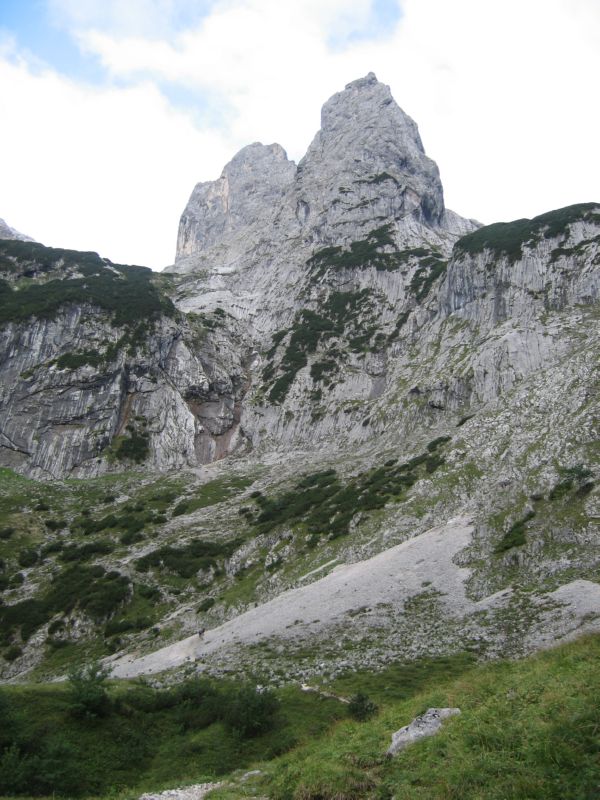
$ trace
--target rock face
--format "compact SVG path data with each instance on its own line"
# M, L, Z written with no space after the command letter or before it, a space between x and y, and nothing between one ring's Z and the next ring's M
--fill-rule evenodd
M218 181L197 184L181 218L177 244L177 262L184 266L191 255L201 254L209 269L216 260L217 270L234 271L243 258L248 255L248 244L270 234L270 229L283 198L291 183L296 170L295 164L289 161L283 148L276 144L266 146L256 143L242 149L226 167ZM199 262L192 259L190 264L197 266Z
M318 235L318 242L337 244L345 240L351 242L369 233L375 219L396 219L409 241L411 225L420 224L434 228L441 226L444 220L443 190L436 164L425 155L416 124L395 103L388 87L378 81L372 72L366 77L348 84L345 90L335 95L324 105L321 116L322 126L299 165L294 193L296 202L296 216L301 224Z
M81 254L13 241L0 247L7 281L3 281L3 324L0 328L0 410L0 463L39 478L86 477L140 463L159 470L197 465L235 449L241 441L238 404L245 389L244 346L220 328L220 319L186 322L152 282L150 270L113 266L92 254ZM34 284L17 288L25 276Z
M0 239L16 240L25 241L35 241L30 237L26 236L8 225L4 220L0 218Z
M53 317L7 319L1 334L5 347L3 395L3 462L37 475L92 474L110 468L111 441L125 434L131 411L148 420L148 464L161 469L211 462L249 443L257 453L327 445L338 450L383 435L401 436L498 399L518 383L566 355L573 342L563 328L548 328L547 314L594 306L598 298L599 207L586 203L537 218L481 228L444 208L442 184L435 163L425 155L416 124L396 105L388 88L371 73L332 97L322 108L322 126L297 168L279 145L250 144L233 158L217 181L197 184L181 219L175 272L165 276L162 287L185 317L155 320L143 347L112 349L99 370L88 361L74 369L59 369L68 353L84 353L102 341L116 344L123 336L103 314L76 303L59 308ZM38 281L74 276L44 272L43 258L31 266L22 252L6 263L7 274L14 284L17 261L22 275Z
M476 228L477 224L445 210L437 165L425 155L416 125L395 103L388 88L372 74L350 84L326 103L322 111L322 126L297 168L286 157L280 145L246 147L227 165L218 181L197 185L181 218L174 270L201 279L192 282L180 306L186 310L210 309L222 301L239 317L245 319L259 336L274 329L300 307L305 265L315 249L329 245L346 245L366 237L373 229L388 224L393 245L401 248L429 243L447 253L458 236Z
M217 181L197 185L181 220L176 266L159 276L141 268L115 265L93 254L54 250L24 241L0 241L0 464L37 478L87 477L136 469L141 475L110 477L128 495L109 516L97 503L85 518L75 498L48 520L48 498L12 498L7 525L40 552L10 550L0 621L18 618L19 605L46 588L73 554L92 559L90 550L63 539L102 531L96 566L136 588L115 603L125 614L140 582L136 564L148 573L145 590L161 598L160 624L173 633L160 650L150 634L129 628L127 643L142 649L114 657L123 676L183 667L197 658L207 669L308 679L412 658L453 653L518 656L561 639L599 630L598 353L600 349L600 203L582 203L535 217L482 227L445 209L438 170L423 150L416 126L395 104L387 88L369 74L326 102L320 131L297 168L278 145L250 145L234 158ZM49 593L39 627L28 641L11 621L10 643L26 648L3 672L11 678L42 657L44 635L60 619ZM166 491L144 490L142 472L188 471L162 478ZM106 622L69 608L84 637ZM65 525L46 549L38 544L58 524ZM173 574L186 578L185 597L173 589ZM207 635L181 638L203 627Z
M421 739L437 734L442 726L443 720L461 713L459 708L430 708L422 715L416 718L408 725L395 732L392 736L392 743L386 754L391 757L396 755L408 746Z

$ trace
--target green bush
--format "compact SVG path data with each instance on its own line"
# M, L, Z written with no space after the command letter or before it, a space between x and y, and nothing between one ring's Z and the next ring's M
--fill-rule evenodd
M199 571L216 567L219 558L229 558L241 544L242 539L235 539L228 542L219 542L203 540L194 540L185 545L178 547L167 545L159 548L136 560L135 565L137 571L146 572L153 568L169 570L185 578L191 578Z
M79 562L87 560L95 556L108 554L114 550L114 544L108 540L97 540L99 541L89 542L82 545L71 544L65 545L59 556L60 560L67 562Z
M274 717L279 707L279 703L274 693L269 690L260 691L255 688L248 686L242 688L235 693L225 709L224 716L224 722L229 729L243 738L253 737L265 733L274 725Z
M527 523L536 516L536 512L531 510L521 519L512 524L510 528L497 545L494 552L501 554L515 547L523 546L526 542L525 532Z
M58 531L64 529L67 525L66 520L60 520L50 519L45 521L45 525L49 530L54 531Z
M60 356L56 361L56 365L59 370L69 369L70 370L75 370L83 366L88 365L95 367L100 366L103 362L103 358L97 351L88 350L77 353L66 353Z
M378 707L365 693L355 693L350 699L348 710L350 716L357 721L364 721L376 714Z
M133 430L128 437L119 437L114 452L116 459L123 461L132 461L136 463L142 463L147 459L150 452L150 438L148 433Z
M5 641L9 641L11 635L19 629L22 638L25 642L39 627L47 622L56 614L66 614L78 608L86 613L96 622L102 622L128 600L130 595L130 581L115 571L107 572L100 565L88 566L78 564L67 568L54 577L46 590L41 596L27 599L9 606L0 606L0 630Z
M26 568L33 566L39 561L39 555L38 551L32 548L28 548L20 551L18 555L18 562L19 566Z
M17 660L23 653L23 649L16 645L11 645L3 651L3 658L7 661L11 662Z
M97 661L86 666L72 669L68 675L68 682L70 709L74 716L90 718L105 716L110 709L110 700L107 689L106 682L111 672L101 666Z

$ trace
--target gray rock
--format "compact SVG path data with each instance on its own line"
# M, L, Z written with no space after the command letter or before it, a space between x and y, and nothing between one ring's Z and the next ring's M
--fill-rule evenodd
M207 796L210 792L220 787L223 783L202 783L176 789L168 790L158 793L146 793L140 796L139 800L201 800Z
M35 241L30 237L21 233L15 229L9 226L4 220L0 218L0 239L4 239L26 241Z
M396 755L408 746L421 739L437 734L442 726L443 720L461 713L459 708L430 708L422 715L416 718L408 725L403 727L392 734L392 743L386 753L390 758Z

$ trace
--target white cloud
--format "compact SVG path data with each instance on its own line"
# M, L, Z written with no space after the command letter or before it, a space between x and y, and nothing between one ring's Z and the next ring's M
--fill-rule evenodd
M134 262L160 267L172 262L179 215L199 174L219 172L216 165L229 157L230 149L214 132L197 132L187 118L173 111L150 83L123 89L90 89L65 80L50 71L33 74L25 64L0 59L0 118L0 148L3 155L2 180L0 184L0 214L11 224L48 245L97 250L116 261Z
M293 0L219 0L205 17L177 35L165 22L166 35L157 36L161 20L171 21L183 7L180 0L138 0L134 3L53 0L88 52L100 58L117 87L92 90L48 72L33 75L26 64L0 63L0 107L4 112L0 140L5 159L0 197L0 216L45 241L96 249L113 258L160 265L170 261L178 216L196 180L213 179L238 148L251 141L280 142L294 158L300 158L318 127L320 105L344 84L372 70L391 87L396 100L418 122L428 154L439 163L450 208L486 222L532 215L566 204L600 198L600 160L596 156L600 124L596 85L600 66L600 7L596 0L508 0L482 3L478 0L402 0L403 17L380 40L354 42L346 37L369 22L370 0ZM164 98L157 86L184 90L209 108L202 130ZM152 23L141 28L135 23L134 14L145 15ZM126 6L130 19L118 17Z
M403 17L385 40L358 43L344 50L331 51L326 43L349 4L341 2L317 3L307 0L288 5L270 0L253 0L226 5L174 43L137 40L119 41L97 33L88 33L85 44L100 56L108 69L119 75L154 74L171 81L216 90L235 107L232 131L235 141L278 139L296 158L302 154L318 124L318 107L331 93L373 68L381 79L389 83L398 102L418 121L429 153L441 166L448 203L460 212L489 221L539 213L551 207L593 198L600 193L600 160L594 157L600 126L600 112L594 99L600 63L600 7L595 0L508 0L482 3L478 0L403 0ZM369 2L351 4L355 18L343 21L346 31L360 25L369 12Z

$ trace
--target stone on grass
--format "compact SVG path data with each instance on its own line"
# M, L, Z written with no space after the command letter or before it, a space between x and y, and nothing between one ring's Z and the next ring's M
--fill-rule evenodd
M391 757L396 755L409 745L423 738L436 734L440 729L442 725L442 721L447 718L461 713L459 708L430 708L422 715L416 718L408 725L403 727L392 734L392 743L387 751L387 755Z

